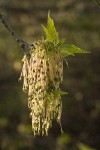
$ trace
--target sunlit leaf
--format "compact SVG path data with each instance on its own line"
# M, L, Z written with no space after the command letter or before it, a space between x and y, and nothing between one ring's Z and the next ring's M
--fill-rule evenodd
M78 47L74 45L66 45L68 44L64 45L61 47L61 54L64 56L73 55L73 57L76 53L80 54L85 53L91 53Z
M63 91L57 90L53 92L55 93L53 94L62 95L68 94L68 93Z
M81 143L78 144L79 150L95 150L95 149L90 147L90 146L85 145Z
M47 40L54 43L55 45L59 43L58 32L56 30L53 19L50 17L50 13L48 13L47 27L46 28L43 24L42 27L46 35Z

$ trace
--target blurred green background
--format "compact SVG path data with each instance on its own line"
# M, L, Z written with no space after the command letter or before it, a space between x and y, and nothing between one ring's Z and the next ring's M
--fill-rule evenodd
M62 85L62 90L67 91L69 94L62 97L63 104L62 119L62 127L64 131L64 135L61 135L59 126L54 120L52 129L50 129L48 137L38 137L34 138L31 129L31 120L29 117L29 111L27 107L27 96L22 91L22 83L18 83L18 79L20 75L22 64L23 53L20 47L15 40L9 33L0 21L0 150L100 150L100 7L96 2L100 3L100 1L90 0L32 0L0 0L0 9L5 16L8 23L19 36L23 38L28 42L31 43L35 40L42 39L43 31L40 24L46 24L48 10L51 10L51 15L55 22L56 27L60 37L66 39L67 44L74 44L86 50L91 51L91 54L85 54L67 57L66 59L70 67L67 67L64 61L64 81Z

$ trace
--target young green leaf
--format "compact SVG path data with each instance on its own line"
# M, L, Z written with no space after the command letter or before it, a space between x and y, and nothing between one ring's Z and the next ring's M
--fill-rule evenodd
M50 13L48 13L47 27L46 28L43 24L42 27L46 35L47 40L54 43L55 45L59 43L59 41L58 32L56 30L53 19L50 17Z
M73 55L74 57L74 54L78 53L78 54L82 53L80 54L85 53L91 53L78 47L74 45L69 45L65 44L67 45L62 45L61 48L61 54L64 56Z
M97 150L95 149L90 147L81 143L78 144L79 150Z
M62 95L68 94L68 93L63 91L57 90L53 92L55 93L53 94Z

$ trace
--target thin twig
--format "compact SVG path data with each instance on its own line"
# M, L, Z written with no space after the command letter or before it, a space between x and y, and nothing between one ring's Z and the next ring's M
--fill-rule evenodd
M100 7L100 0L94 0L95 4L99 7Z
M23 50L26 55L29 56L29 50L33 48L34 45L33 44L29 44L24 40L16 35L16 34L8 25L4 16L0 13L0 18L2 22L6 29L10 32L12 36L16 39L17 43L19 43L20 46Z

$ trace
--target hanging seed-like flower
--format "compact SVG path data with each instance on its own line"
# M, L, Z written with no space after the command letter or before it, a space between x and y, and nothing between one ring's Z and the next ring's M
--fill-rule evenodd
M43 39L34 43L34 47L33 49L29 51L30 57L26 55L24 55L23 60L23 65L21 74L20 79L24 80L23 81L23 91L28 94L28 107L30 110L30 116L32 120L32 128L34 135L48 135L48 131L49 129L52 125L52 120L55 119L57 120L61 127L61 120L62 106L61 95L66 94L66 92L64 92L60 91L60 84L62 83L63 79L63 57L66 56L70 55L74 55L74 53L86 53L87 51L82 50L79 48L73 45L65 45L65 43L59 40L57 31L56 31L53 20L51 18L49 14L48 17L47 28L44 26L42 26L46 34L46 40Z
M35 43L35 47L34 49L30 51L30 58L29 58L25 55L22 61L23 61L23 66L20 79L21 78L23 78L23 91L27 93L28 93L28 107L30 110L30 115L32 119L32 128L35 136L36 135L40 135L38 134L47 135L48 134L48 130L52 125L52 120L55 119L60 123L62 107L61 96L56 92L60 90L59 86L63 79L63 63L62 58L60 54L56 49L55 52L47 52L44 45L44 44L45 43L40 41Z

